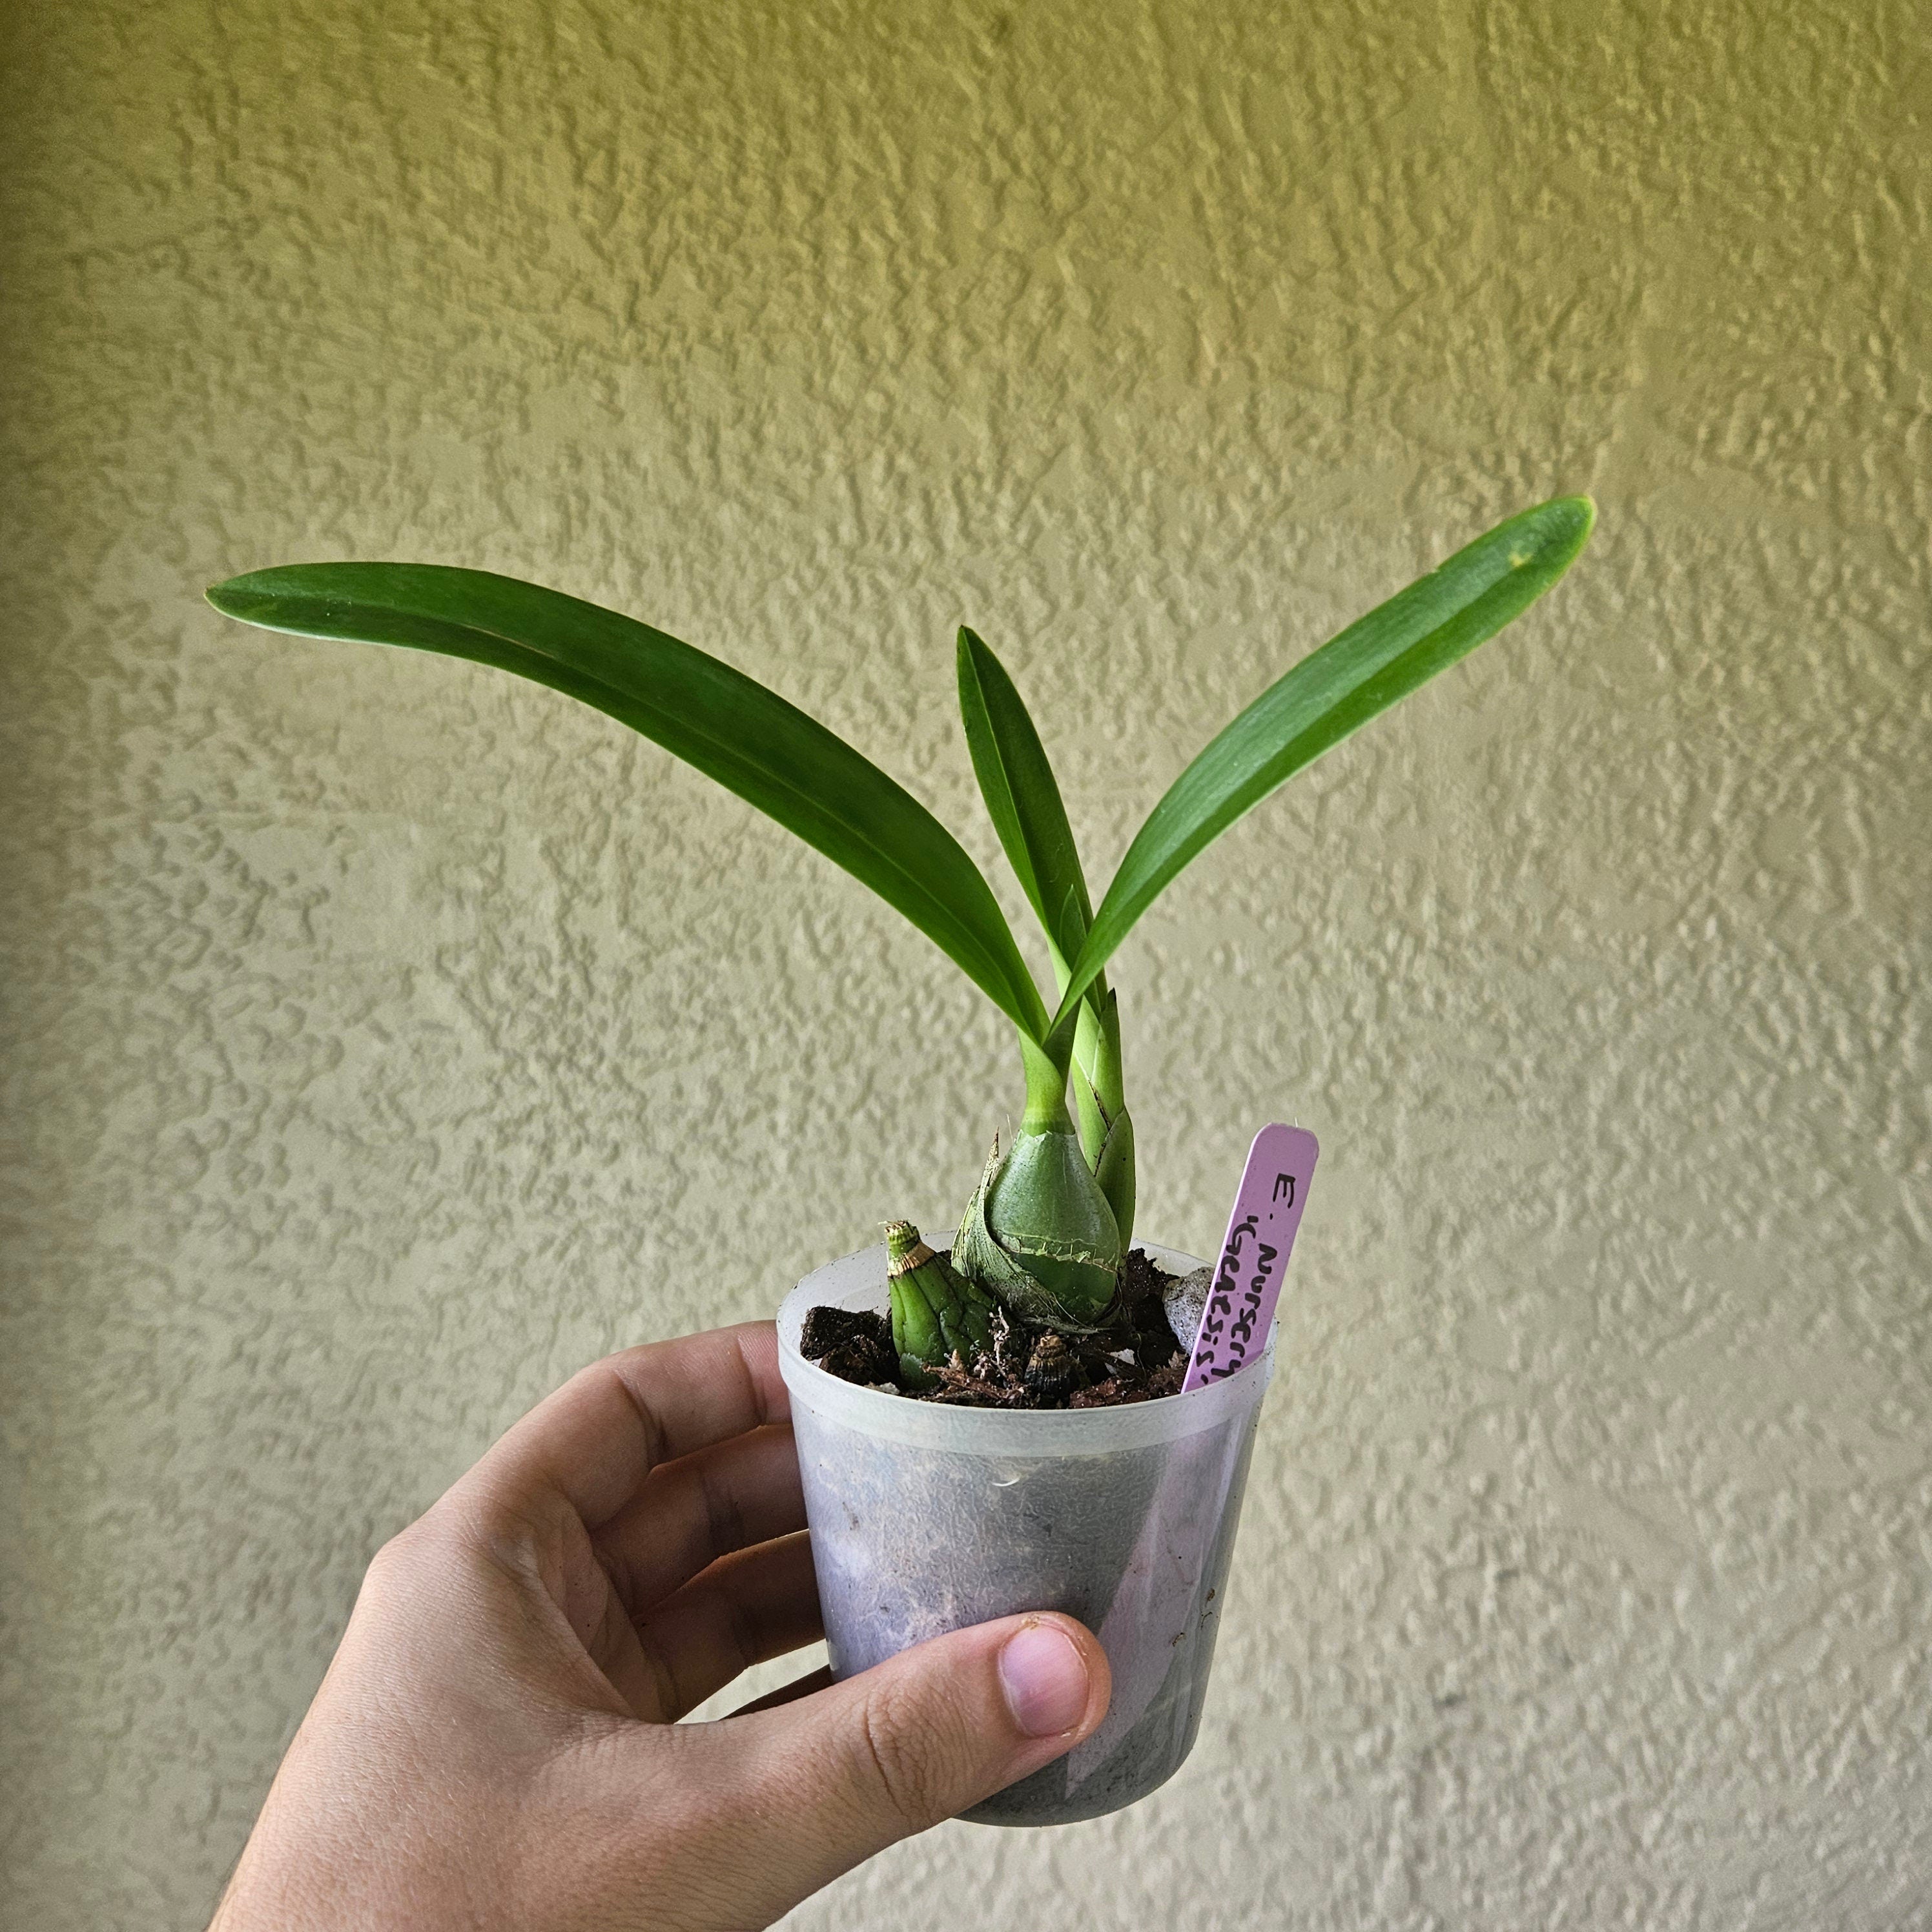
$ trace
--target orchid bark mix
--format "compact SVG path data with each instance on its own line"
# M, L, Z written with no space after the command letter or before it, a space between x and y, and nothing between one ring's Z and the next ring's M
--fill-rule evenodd
M1165 886L1220 834L1323 752L1493 635L1558 580L1587 541L1594 513L1587 498L1551 500L1506 520L1310 654L1256 698L1183 770L1138 831L1096 908L1041 739L1011 678L982 640L963 628L956 645L959 701L973 766L1000 843L1042 931L1054 978L1054 1002L1044 998L983 874L949 832L895 781L818 722L724 662L634 620L538 586L488 573L415 563L344 562L278 566L232 578L207 592L218 610L272 631L424 650L509 670L601 710L680 757L758 808L878 893L938 946L1013 1024L1024 1076L1025 1104L1016 1133L987 1162L947 1258L933 1255L907 1223L894 1226L891 1242L892 1334L908 1378L985 1342L995 1316L1079 1333L1106 1324L1134 1226L1134 1131L1124 1081L1119 1001L1105 970L1120 943Z

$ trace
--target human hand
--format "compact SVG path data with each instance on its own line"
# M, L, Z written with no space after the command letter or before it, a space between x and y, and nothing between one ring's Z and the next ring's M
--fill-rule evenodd
M720 1723L680 1726L674 1721L754 1663L798 1648L821 1634L810 1549L773 1326L767 1322L628 1351L587 1368L522 1420L418 1521L377 1552L326 1677L280 1769L210 1932L410 1927L412 1932L709 1932L763 1926L863 1858L966 1808L1067 1751L1099 1724L1110 1691L1106 1658L1090 1632L1063 1616L1014 1616L943 1636L836 1686L822 1673Z

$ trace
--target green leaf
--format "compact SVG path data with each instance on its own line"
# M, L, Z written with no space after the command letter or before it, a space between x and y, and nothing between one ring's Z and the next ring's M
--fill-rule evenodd
M1135 1220L1136 1184L1134 1132L1131 1114L1124 1108L1113 1117L1095 1172L1095 1179L1114 1216L1124 1254L1130 1248Z
M208 590L208 602L226 614L275 631L424 650L509 670L602 710L687 761L770 816L878 893L940 946L1027 1036L1046 1038L1046 1008L985 878L948 832L896 782L816 721L730 666L638 621L545 588L492 574L435 566L346 562L273 568L235 578Z
M1014 683L996 656L973 630L962 627L958 637L957 676L962 718L975 773L998 836L1052 949L1056 974L1062 976L1084 940L1092 916L1091 903L1064 806L1039 735Z
M1136 836L1100 907L1062 992L1062 1016L1091 984L1139 917L1170 881L1212 841L1298 770L1495 634L1557 581L1585 544L1594 518L1588 498L1557 499L1511 518L1310 654L1244 710L1180 774Z

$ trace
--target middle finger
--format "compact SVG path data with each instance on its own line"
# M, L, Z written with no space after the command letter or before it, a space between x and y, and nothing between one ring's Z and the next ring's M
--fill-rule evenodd
M792 1652L818 1640L823 1634L809 1538L800 1533L726 1557L638 1620L634 1627L640 1648L657 1679L660 1713L668 1720L680 1717L753 1665Z
M593 1544L629 1617L637 1618L722 1556L805 1528L806 1516L790 1424L763 1426L654 1468L633 1499L594 1533Z

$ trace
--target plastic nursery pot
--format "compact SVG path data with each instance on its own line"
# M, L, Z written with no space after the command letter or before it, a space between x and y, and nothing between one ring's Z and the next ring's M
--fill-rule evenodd
M1273 1337L1262 1360L1206 1390L1131 1405L1086 1410L1009 1411L932 1405L844 1382L803 1358L798 1348L805 1313L818 1304L884 1311L889 1304L882 1244L820 1268L788 1295L778 1317L782 1371L788 1384L832 1674L844 1678L933 1636L998 1616L1042 1609L1070 1613L1096 1630L1112 1669L1112 1702L1101 1728L1071 1753L964 1814L984 1824L1045 1826L1093 1818L1136 1802L1170 1778L1189 1755L1198 1729L1256 1427L1274 1362ZM1189 1256L1142 1243L1168 1272L1186 1274L1201 1264Z

